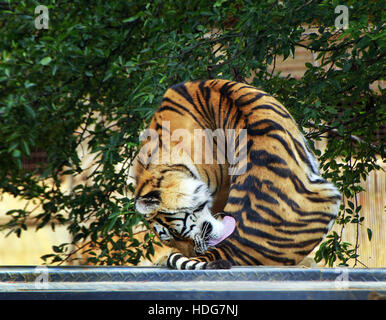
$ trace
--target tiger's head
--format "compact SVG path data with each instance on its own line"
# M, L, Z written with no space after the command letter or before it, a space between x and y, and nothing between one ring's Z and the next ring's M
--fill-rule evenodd
M174 165L160 165L152 166L148 169L143 169L138 172L136 178L137 185L135 193L135 206L137 211L144 215L145 219L150 222L162 241L166 242L170 241L189 240L194 242L195 251L199 253L205 252L209 245L210 240L220 238L223 233L223 226L221 222L214 217L211 212L212 202L212 196L207 186L192 169L182 164L176 164Z

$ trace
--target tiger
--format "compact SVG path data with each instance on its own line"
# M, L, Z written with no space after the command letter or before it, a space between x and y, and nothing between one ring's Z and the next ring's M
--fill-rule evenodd
M331 228L339 210L341 195L336 186L321 176L318 161L289 111L273 96L248 84L220 79L178 83L167 89L158 108L155 112L145 135L140 137L142 142L135 167L135 208L148 222L163 244L170 249L158 264L173 269L228 269L234 266L279 265L296 265L319 244ZM209 157L211 161L202 161L202 154ZM201 139L197 139L197 133L203 133Z

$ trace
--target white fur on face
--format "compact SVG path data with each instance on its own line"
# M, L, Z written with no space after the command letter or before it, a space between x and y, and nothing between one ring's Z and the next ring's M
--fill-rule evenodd
M198 216L197 220L195 222L196 226L194 227L189 235L190 238L195 239L196 235L201 235L203 223L206 222L210 223L212 227L212 232L211 230L210 238L214 238L215 239L220 237L223 233L223 224L214 217L208 207L207 206L196 216Z
M181 181L178 192L185 195L181 199L181 203L180 207L197 207L200 203L208 202L210 208L212 204L212 200L207 185L201 181L193 178L188 178Z
M223 233L223 226L222 222L217 220L212 214L210 209L212 205L212 198L206 184L199 180L192 178L182 180L179 186L179 192L180 192L186 195L181 199L181 207L197 208L202 204L207 203L204 207L198 211L192 211L186 219L184 224L178 219L186 216L186 212L174 215L176 222L173 226L174 231L186 238L189 238L193 240L198 236L202 235L203 227L204 222L210 223L212 227L212 231L210 235L211 238L219 238Z
M138 212L146 216L147 216L152 212L157 209L157 207L160 205L155 203L150 205L144 201L143 200L139 200L135 202L135 207Z
M204 223L209 223L212 228L209 237L212 239L220 238L223 233L223 224L214 217L211 212L212 202L212 197L207 185L201 180L191 177L187 177L178 181L178 184L172 184L170 188L165 188L161 194L161 200L157 207L155 203L149 203L138 201L136 205L138 211L155 220L153 225L161 240L167 241L173 239L175 234L178 238L180 237L194 240L203 238L203 229ZM157 221L163 221L161 226Z

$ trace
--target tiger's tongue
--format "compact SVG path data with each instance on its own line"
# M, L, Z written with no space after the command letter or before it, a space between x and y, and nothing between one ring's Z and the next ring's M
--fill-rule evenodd
M221 242L232 234L235 228L236 224L236 222L234 218L230 216L225 216L222 221L223 227L223 232L220 236L219 238L213 239L213 238L209 240L209 244L210 246L214 246Z

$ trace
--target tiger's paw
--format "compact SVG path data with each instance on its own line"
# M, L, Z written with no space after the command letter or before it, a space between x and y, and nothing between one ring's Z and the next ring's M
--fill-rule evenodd
M232 265L229 261L220 259L222 260L216 260L208 263L208 266L207 264L206 269L231 269Z

